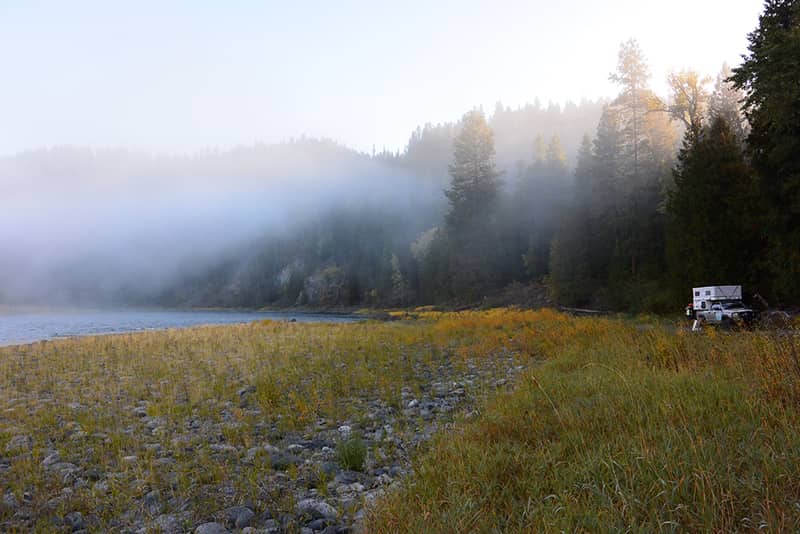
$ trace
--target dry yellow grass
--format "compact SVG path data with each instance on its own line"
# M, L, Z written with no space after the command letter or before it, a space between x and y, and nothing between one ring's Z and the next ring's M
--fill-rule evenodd
M15 458L2 473L2 489L37 511L34 530L51 531L53 517L75 509L92 518L95 530L116 529L140 506L143 494L154 489L183 500L199 516L219 505L208 488L230 488L242 499L257 502L270 490L262 484L270 464L239 465L223 455L208 453L207 434L186 432L189 422L213 425L221 434L212 439L242 450L260 443L264 427L300 433L322 419L338 421L363 417L361 399L375 398L400 409L403 385L419 392L425 372L443 364L466 367L506 356L522 364L533 361L512 393L485 390L486 400L469 419L461 417L416 460L415 475L377 504L368 518L367 531L489 531L706 530L796 529L800 524L800 437L797 406L800 399L800 368L795 337L767 332L706 332L696 336L672 327L601 318L576 318L550 311L493 310L482 312L442 313L420 308L393 322L338 325L263 323L66 340L0 349L0 454ZM89 483L76 485L68 472L53 473L41 464L56 449L63 461L78 464ZM3 452L18 435L32 438L31 450ZM167 474L154 446L175 451ZM255 386L250 407L239 407L240 389ZM150 432L142 432L141 415L156 421ZM108 483L100 492L87 470ZM10 512L0 509L0 521L8 520Z

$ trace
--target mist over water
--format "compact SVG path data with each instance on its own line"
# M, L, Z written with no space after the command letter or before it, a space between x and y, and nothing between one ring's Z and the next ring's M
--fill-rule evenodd
M0 300L8 302L89 304L120 301L146 301L183 277L203 273L255 241L288 236L329 211L373 209L389 214L421 209L421 198L430 194L405 172L325 141L305 140L277 145L259 145L221 152L212 151L192 156L156 156L121 150L90 150L65 147L26 153L0 160Z

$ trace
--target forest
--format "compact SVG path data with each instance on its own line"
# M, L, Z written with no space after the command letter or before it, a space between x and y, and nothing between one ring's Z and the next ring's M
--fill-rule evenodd
M712 284L740 284L774 306L796 306L800 301L800 2L770 0L749 40L749 50L738 68L723 65L713 78L692 70L675 71L666 79L669 95L654 92L645 52L634 39L622 43L610 78L619 88L615 99L543 105L539 102L512 109L499 103L491 113L469 109L458 122L425 125L413 131L404 150L360 153L325 139L296 138L283 143L169 157L63 147L26 153L0 160L0 174L8 185L15 179L58 181L84 197L56 195L36 205L92 237L93 247L42 249L28 234L23 245L16 230L0 233L0 243L9 253L0 258L0 301L234 307L303 306L325 308L354 306L475 305L490 297L530 286L545 288L550 302L608 310L670 312L683 308L690 286ZM80 222L84 199L126 198L121 205ZM142 191L169 189L168 183L188 185L196 195L175 194L159 201ZM118 213L121 220L133 213L137 223L123 228L110 223ZM36 214L27 208L23 217L35 228ZM22 211L6 215L19 224ZM42 236L58 229L43 228Z

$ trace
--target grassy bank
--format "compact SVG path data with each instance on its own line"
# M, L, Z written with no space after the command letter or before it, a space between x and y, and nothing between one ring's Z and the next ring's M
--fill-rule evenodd
M367 532L682 530L796 530L800 521L800 360L792 337L761 332L705 332L696 336L655 322L646 325L606 318L575 318L549 311L496 310L481 312L396 314L402 321L331 325L270 322L57 341L0 349L0 530L49 532L82 526L91 531L188 531L214 520L236 530L231 510L242 506L255 516L246 523L265 532L298 531L303 527L338 528L362 522Z
M366 499L406 473L409 455L462 405L473 404L495 390L494 382L505 381L514 362L513 355L476 362L453 355L435 336L429 320L385 323L315 324L268 322L62 340L0 349L0 531L70 531L76 524L92 531L125 530L186 532L209 520L226 523L231 507L246 506L255 516L251 525L295 532L314 518L338 525L351 523ZM350 432L350 428L365 456L357 462L361 472L351 472L356 463L339 459ZM307 497L327 501L336 510L321 518L297 508ZM419 406L406 408L413 399Z
M415 478L372 510L368 531L492 532L661 530L674 531L797 530L800 525L800 432L797 407L800 400L800 362L793 338L761 332L723 333L708 329L702 336L658 328L642 330L634 325L607 319L580 319L546 313L502 312L446 318L433 327L463 336L466 328L483 344L492 342L545 358L547 363L529 370L513 392L493 397L475 420L461 422L453 431L437 436L430 450L417 459Z

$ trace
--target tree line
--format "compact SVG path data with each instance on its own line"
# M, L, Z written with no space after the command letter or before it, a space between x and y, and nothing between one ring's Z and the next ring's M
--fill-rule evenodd
M800 304L800 30L800 0L768 0L740 67L723 67L713 81L690 69L668 75L668 96L654 93L645 54L634 39L623 43L610 79L620 88L615 99L542 106L539 101L514 109L498 103L489 117L480 108L468 112L457 122L423 126L413 132L403 152L357 153L327 140L309 139L167 158L65 148L0 159L0 176L46 190L94 192L120 184L127 211L152 197L150 191L173 187L171 199L141 211L141 221L122 217L121 228L144 228L121 241L108 231L113 248L96 237L87 254L65 241L52 251L29 246L17 252L8 248L33 241L21 234L13 234L0 261L0 301L61 299L66 302L195 306L407 306L429 304L468 305L525 288L545 288L552 302L617 310L668 312L681 309L692 285L740 284L777 306ZM214 199L228 188L227 209ZM119 209L109 195L109 213Z
M769 0L756 30L749 35L749 51L741 65L733 70L724 65L714 81L690 69L671 74L668 79L670 94L664 99L654 93L645 54L634 39L621 44L616 68L609 77L620 89L614 100L582 104L571 111L584 122L595 108L594 124L586 134L569 138L577 152L570 162L560 137L536 132L524 119L559 115L555 110L529 107L511 110L499 105L489 120L479 108L466 113L458 124L430 125L415 131L404 154L378 153L372 157L411 170L418 176L442 184L443 194L424 211L390 215L375 210L340 211L280 242L267 243L245 270L235 261L235 294L231 292L231 275L220 276L221 285L208 293L226 304L262 306L272 303L320 305L358 305L471 304L514 284L544 284L555 302L620 310L669 312L681 308L692 285L739 284L777 305L800 303L800 84L800 1ZM500 136L504 163L499 163L495 141ZM516 141L528 134L527 147Z

